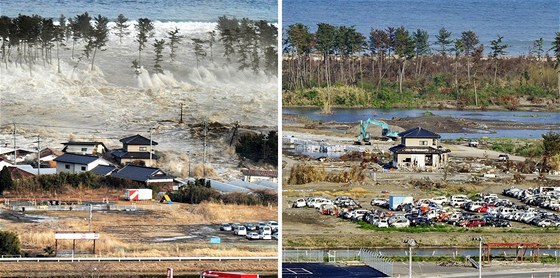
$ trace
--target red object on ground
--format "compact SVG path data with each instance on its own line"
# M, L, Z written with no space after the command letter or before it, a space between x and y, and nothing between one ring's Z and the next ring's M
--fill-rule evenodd
M239 273L227 272L209 271L205 271L201 273L201 278L259 278L259 274L249 274Z

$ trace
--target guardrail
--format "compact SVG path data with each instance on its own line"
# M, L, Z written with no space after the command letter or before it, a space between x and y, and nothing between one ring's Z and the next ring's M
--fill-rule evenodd
M76 257L70 258L42 257L37 257L31 258L25 257L27 258L0 258L0 263L5 262L77 262L145 262L150 261L155 262L174 261L178 262L201 261L217 262L228 261L277 261L279 257L82 257L80 258Z

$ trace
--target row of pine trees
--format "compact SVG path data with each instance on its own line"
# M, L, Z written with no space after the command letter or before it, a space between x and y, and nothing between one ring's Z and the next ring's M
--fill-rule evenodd
M7 68L10 63L21 66L28 65L31 73L33 65L40 63L44 65L53 63L53 51L54 49L58 72L62 72L60 65L62 51L71 51L71 59L76 62L74 68L83 60L90 60L92 70L100 51L109 51L107 44L110 34L117 36L121 45L123 38L132 36L137 47L138 57L131 62L136 74L145 63L142 53L150 47L154 54L152 67L155 73L164 73L164 51L168 51L170 64L179 59L178 50L186 46L186 37L179 28L167 32L164 38L154 38L154 22L147 18L140 18L134 23L129 21L127 17L121 14L115 19L113 27L109 27L109 19L101 14L93 18L86 12L67 19L63 14L55 21L51 18L45 18L38 15L20 15L16 17L0 16L1 60ZM237 19L224 16L219 18L216 30L210 31L202 38L190 38L192 45L197 67L205 60L214 63L215 48L218 44L223 50L223 55L228 65L236 65L239 70L251 70L256 73L263 71L269 75L277 75L277 26L263 20L255 21L248 19ZM129 28L133 24L133 31Z
M529 68L538 65L540 74L532 79L540 78L545 86L543 74L547 69L556 69L558 76L557 96L560 96L560 32L557 32L551 45L545 45L542 38L535 40L528 56L521 55L515 58L507 56L509 47L499 35L486 46L481 43L476 33L469 30L455 35L442 27L435 36L435 40L431 40L427 31L421 29L409 30L402 26L383 29L374 29L366 36L356 30L354 26L335 26L325 23L318 23L316 32L311 32L308 26L298 23L286 27L283 45L284 58L283 69L283 88L288 91L296 91L321 86L329 87L335 84L343 84L352 86L365 83L379 90L384 84L394 82L399 93L403 93L403 80L410 86L409 90L414 91L425 82L432 82L433 78L443 78L453 90L459 90L463 87L476 92L484 81L486 86L500 86L498 77L517 80L528 79ZM519 78L506 75L513 70ZM548 86L547 90L553 91L555 86Z

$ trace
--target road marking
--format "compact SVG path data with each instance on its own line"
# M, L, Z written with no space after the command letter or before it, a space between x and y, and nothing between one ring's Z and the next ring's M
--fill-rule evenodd
M313 275L313 272L310 271L304 268L282 268L282 274L286 274L303 275Z

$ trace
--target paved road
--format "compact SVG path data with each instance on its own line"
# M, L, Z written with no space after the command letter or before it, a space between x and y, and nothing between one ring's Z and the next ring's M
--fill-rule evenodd
M493 265L489 267L483 267L482 277L501 278L560 278L560 266L555 266L551 264L542 264L536 263L521 265L516 264L500 265ZM478 270L472 267L458 266L449 266L445 267L439 266L434 263L427 262L419 263L415 262L413 265L413 278L478 278ZM408 263L404 262L394 263L393 277L408 277Z

